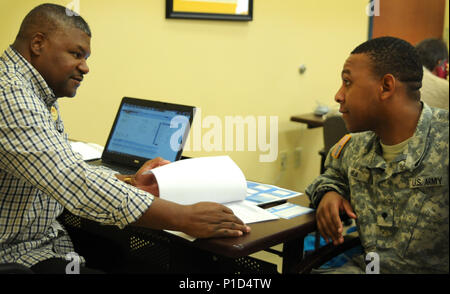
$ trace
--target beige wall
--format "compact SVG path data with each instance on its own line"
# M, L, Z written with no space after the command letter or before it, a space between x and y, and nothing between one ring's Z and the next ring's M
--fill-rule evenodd
M127 96L193 105L202 108L202 116L218 116L224 124L224 116L278 116L279 142L278 151L286 151L289 157L286 172L280 173L279 160L271 163L259 163L259 155L268 152L228 152L241 168L248 179L275 184L302 191L319 173L320 158L318 152L323 145L321 129L308 129L303 125L289 121L290 115L313 111L317 101L330 106L335 104L333 98L340 83L340 70L345 59L353 48L367 39L368 19L365 10L367 0L348 0L344 1L254 0L254 20L250 22L238 22L165 19L165 0L80 0L81 13L89 23L93 32L92 45L92 54L88 61L91 71L82 84L75 99L62 99L60 103L66 128L71 138L104 144L118 106L122 97ZM12 43L22 19L31 8L43 2L32 0L0 0L0 51ZM300 167L295 167L293 152L299 146L303 150ZM199 156L222 154L226 152L191 152L186 155ZM299 64L306 64L307 70L303 76L298 73ZM49 1L67 6L70 0Z

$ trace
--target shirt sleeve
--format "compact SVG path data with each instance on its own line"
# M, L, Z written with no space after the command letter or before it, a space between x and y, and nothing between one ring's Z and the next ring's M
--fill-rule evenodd
M73 214L105 224L115 225L121 228L137 220L149 207L154 199L152 195L122 182L115 177L113 172L90 166L84 162L78 154L73 152L65 136L57 131L55 124L45 104L31 92L24 89L18 85L0 88L0 169L38 189L43 193L55 199Z
M345 171L345 156L344 152L346 148L345 148L337 159L331 156L331 153L335 147L330 149L325 162L325 172L318 177L306 188L305 192L308 196L313 206L317 208L324 194L329 191L335 191L342 196L348 200L349 200L349 192L348 179L347 175Z

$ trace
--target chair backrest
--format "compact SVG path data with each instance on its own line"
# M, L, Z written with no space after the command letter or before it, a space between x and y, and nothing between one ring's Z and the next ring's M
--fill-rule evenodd
M333 115L327 116L324 122L323 127L324 150L326 155L331 148L346 134L349 133L346 127L343 119L341 115L337 114Z

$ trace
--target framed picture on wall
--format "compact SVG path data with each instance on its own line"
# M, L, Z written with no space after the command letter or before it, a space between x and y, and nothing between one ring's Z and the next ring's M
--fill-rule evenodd
M227 20L252 21L253 16L253 0L166 0L166 18L200 19Z

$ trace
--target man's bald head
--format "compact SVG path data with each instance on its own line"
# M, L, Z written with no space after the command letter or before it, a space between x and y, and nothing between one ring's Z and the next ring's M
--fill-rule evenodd
M16 42L29 41L33 36L37 32L49 35L55 32L63 30L67 28L76 28L81 30L91 37L92 35L89 27L85 20L74 12L67 9L63 6L52 4L43 4L36 7L27 14L22 23L18 34L16 38Z

